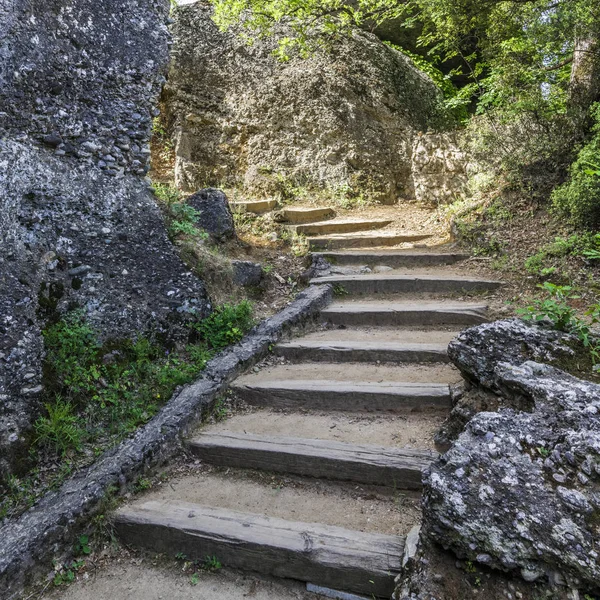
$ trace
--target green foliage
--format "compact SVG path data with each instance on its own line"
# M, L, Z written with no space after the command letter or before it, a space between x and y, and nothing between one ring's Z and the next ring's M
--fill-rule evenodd
M222 568L222 564L221 563L216 556L206 556L204 561L202 565L202 569L206 571L212 572L216 572Z
M579 299L579 296L573 294L571 286L558 286L546 281L543 285L537 286L547 292L547 296L540 300L536 300L534 304L519 310L518 313L523 319L537 321L549 320L553 327L558 330L576 335L584 347L589 353L594 365L594 370L600 370L600 339L592 333L591 327L600 323L600 304L591 305L585 313L587 320L581 319L569 304L570 301Z
M525 267L528 272L534 275L545 277L557 273L561 265L561 261L569 257L578 258L582 258L588 260L600 260L600 234L584 233L582 234L574 234L567 238L560 237L556 237L553 242L545 245L535 254L529 257L525 262Z
M157 198L165 210L168 230L170 237L175 238L181 237L190 239L205 240L209 237L207 233L198 228L196 224L199 221L200 213L191 206L181 201L181 195L178 189L168 184L156 183L153 186L153 190Z
M252 312L252 304L245 300L236 305L230 304L225 304L216 308L210 316L194 325L194 329L198 332L202 341L212 350L219 351L231 344L237 343L253 325Z
M41 446L49 448L53 451L63 455L72 450L79 450L86 431L82 428L82 423L78 416L74 414L72 405L68 402L63 401L60 397L57 397L54 403L46 403L45 408L48 416L42 416L37 419L34 425L36 436L36 443Z
M595 122L593 130L593 136L581 149L575 161L571 166L568 181L553 192L552 197L553 204L557 211L568 218L572 223L580 227L590 229L600 229L600 104L596 104L592 111Z
M434 63L422 56L399 46L388 41L383 42L390 47L400 52L409 58L415 67L430 77L444 95L446 108L450 110L455 119L459 122L465 121L468 116L467 107L471 100L459 92L452 82L450 75L446 75L436 67Z
M72 313L59 322L51 326L44 332L47 354L45 370L49 400L46 404L46 414L36 421L37 443L48 450L63 454L80 449L83 441L94 443L109 434L118 438L133 431L152 417L177 386L190 382L197 376L214 353L240 340L252 325L252 305L247 301L237 305L226 304L219 307L207 318L193 326L198 341L179 351L169 352L145 338L132 341L111 342L103 346L93 330L78 312Z
M82 560L75 560L55 567L55 574L53 580L53 584L57 587L70 584L74 582L76 574L86 568L86 562Z
M89 536L85 535L81 535L78 539L75 545L74 551L75 555L87 555L91 554L91 549L89 540Z

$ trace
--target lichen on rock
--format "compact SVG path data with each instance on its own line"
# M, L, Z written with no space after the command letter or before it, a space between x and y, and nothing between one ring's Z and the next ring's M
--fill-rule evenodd
M546 576L553 582L563 582L575 588L597 591L600 576L600 385L574 377L552 366L528 360L528 354L537 354L539 359L570 351L563 334L516 320L510 320L478 326L463 332L451 346L451 358L471 382L499 395L502 407L496 412L482 412L473 417L450 450L433 465L424 481L424 534L460 556L499 569L519 572L526 581L534 581Z
M0 0L0 139L0 383L0 478L18 468L27 448L28 430L37 413L42 386L43 342L40 334L46 323L75 308L83 310L86 319L106 340L154 333L171 342L186 338L186 321L206 315L210 307L203 284L190 273L169 242L160 212L145 179L151 123L168 58L168 0L75 0L66 4L57 0Z

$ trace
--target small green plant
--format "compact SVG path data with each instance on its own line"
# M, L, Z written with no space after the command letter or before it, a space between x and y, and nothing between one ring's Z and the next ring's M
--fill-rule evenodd
M62 400L59 395L53 403L47 403L44 405L48 416L42 416L37 419L34 425L36 436L36 443L41 446L46 447L63 455L72 450L79 451L85 433L81 426L80 419L74 414L72 405L68 402Z
M333 288L333 292L335 296L344 296L349 294L349 293L342 284L335 284Z
M538 287L545 290L548 294L546 298L542 300L536 300L533 305L517 311L520 316L526 320L541 321L545 319L550 320L554 328L564 332L568 332L574 329L577 324L576 315L574 309L569 306L567 301L578 297L571 294L572 287L556 285L549 282L546 282Z
M216 308L210 316L194 325L194 328L204 342L214 351L219 351L231 344L238 343L253 325L252 313L253 307L249 301L245 300L236 305L232 304L225 304Z
M202 569L209 572L214 572L219 571L222 567L222 565L215 555L210 556L206 556L206 557L202 565Z
M181 552L179 552L175 555L175 559L179 561L187 561L188 559L186 554Z
M222 398L219 398L215 403L213 410L213 414L216 421L222 421L226 419L229 415L229 411Z
M138 477L138 478L135 485L135 491L138 492L144 491L149 489L152 487L152 483L149 479L142 477Z
M75 545L74 551L76 555L88 555L91 553L91 549L89 541L89 536L85 535L81 535L78 539Z
M546 458L550 455L550 451L546 448L542 446L538 447L536 449L538 453L542 458Z
M79 560L66 563L55 569L55 575L53 579L53 584L57 587L70 584L75 580L76 574L85 568L86 564L84 560Z
M262 265L262 267L263 273L267 275L271 273L272 272L274 268L272 264L268 263L266 263Z
M555 285L547 281L538 287L548 292L546 298L534 301L533 305L518 310L517 313L525 320L541 321L548 320L555 329L576 335L584 347L589 351L595 371L600 370L600 341L593 334L591 328L600 322L600 304L593 304L585 313L587 321L579 317L574 309L569 305L568 301L580 299L579 296L572 294L572 287Z
M200 577L198 573L196 571L190 578L190 584L193 586L197 586L200 581Z

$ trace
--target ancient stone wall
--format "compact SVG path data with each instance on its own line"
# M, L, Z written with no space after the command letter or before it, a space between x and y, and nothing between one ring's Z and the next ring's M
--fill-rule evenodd
M374 193L384 202L394 202L400 197L412 197L411 157L414 138L418 133L443 124L440 92L429 78L412 66L409 59L385 45L373 34L359 33L305 59L296 57L286 62L279 61L271 54L277 43L272 40L261 40L249 45L234 31L223 34L212 21L210 7L196 3L179 7L175 12L173 60L164 99L176 142L176 182L183 189L189 191L208 186L240 186L252 193L268 195L275 192L284 180L308 186L333 186Z
M25 457L32 424L43 392L41 331L47 322L78 308L105 339L131 337L152 331L171 341L185 335L184 321L193 313L204 315L210 309L202 283L191 275L173 250L153 196L143 176L147 171L149 134L168 59L167 0L0 0L0 478L18 467Z

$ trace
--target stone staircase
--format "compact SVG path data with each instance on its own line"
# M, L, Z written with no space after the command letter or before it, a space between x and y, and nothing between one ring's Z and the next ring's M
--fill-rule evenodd
M326 249L317 255L335 264L333 270L311 283L333 285L338 298L321 313L323 327L296 339L279 343L273 350L276 364L243 375L230 386L252 409L201 430L188 440L188 450L204 465L215 467L221 475L200 479L194 476L168 493L151 494L120 509L114 521L118 536L127 544L170 555L183 554L198 560L213 555L229 567L285 578L372 598L391 598L395 579L401 570L406 538L412 525L418 525L418 512L398 508L398 494L419 494L423 472L436 456L432 437L451 408L451 386L461 381L458 372L448 364L447 344L462 327L486 321L486 303L455 299L462 291L476 294L495 289L500 283L464 277L451 270L465 256L444 248L413 249L381 248L383 239L398 244L428 235L377 230L388 225L384 220L338 220L330 208L285 208L277 217L311 237L311 246ZM390 526L408 515L409 521L401 532L380 529L361 520L357 530L351 511L368 512L373 497L389 511ZM282 509L271 495L274 476L296 477L300 505ZM244 210L259 212L273 208L247 202ZM282 512L302 513L302 519L281 518ZM340 499L340 493L359 494L349 503ZM315 493L307 482L318 480L322 484ZM247 476L260 488L254 492L248 487ZM337 506L349 516L336 515ZM219 487L229 490L218 496Z

